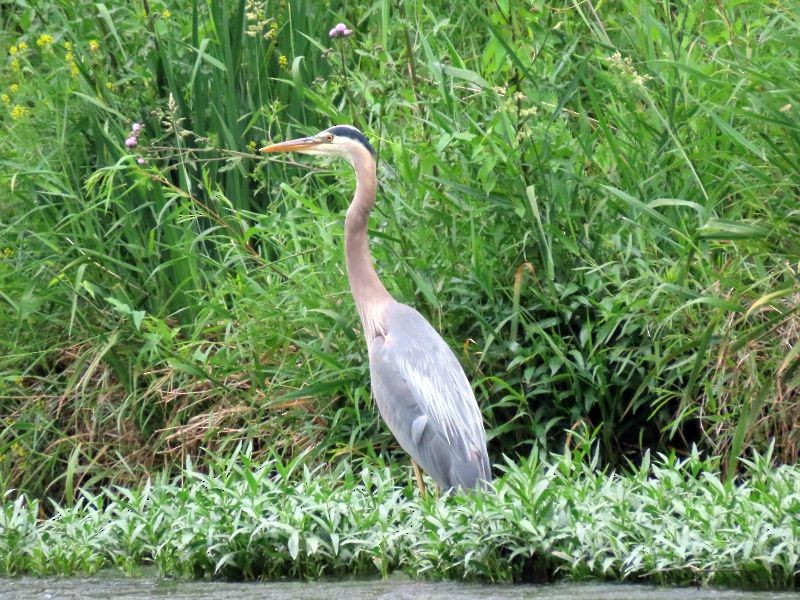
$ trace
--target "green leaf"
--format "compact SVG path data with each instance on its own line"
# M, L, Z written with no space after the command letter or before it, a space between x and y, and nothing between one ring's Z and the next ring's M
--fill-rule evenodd
M293 560L297 560L299 553L299 547L300 535L298 531L294 531L290 536L288 542L288 550L290 555Z

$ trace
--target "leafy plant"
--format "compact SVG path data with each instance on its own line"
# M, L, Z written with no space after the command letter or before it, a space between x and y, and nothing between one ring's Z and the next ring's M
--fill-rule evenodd
M381 197L371 224L375 259L389 290L427 315L456 349L473 382L490 431L491 455L525 457L539 448L558 448L582 425L600 431L602 464L639 462L646 451L688 454L695 443L720 454L731 478L748 445L765 450L773 440L775 463L797 459L797 296L798 233L797 8L768 2L647 4L627 0L593 9L583 4L504 1L493 4L469 2L456 14L446 2L351 4L280 0L182 1L119 4L27 2L2 12L0 89L0 183L9 193L0 207L0 391L4 426L0 434L0 489L75 500L79 489L141 480L160 465L178 466L253 440L253 458L305 456L307 467L396 449L368 396L364 349L341 263L341 215L353 188L348 167L261 161L253 151L266 141L348 120L367 132L380 152ZM355 34L332 40L327 31L344 20Z
M526 462L507 462L492 492L466 495L419 498L408 469L392 469L371 460L357 466L344 460L331 470L307 468L299 457L287 463L276 456L263 464L252 461L253 448L239 448L225 457L207 457L209 473L200 473L190 461L175 480L160 476L140 488L110 488L98 494L82 492L72 508L54 506L53 517L39 521L37 503L22 496L3 505L0 547L4 549L1 574L92 573L110 565L135 574L142 565L155 565L163 576L259 578L385 575L400 569L415 577L494 581L549 580L554 578L636 580L664 583L780 588L797 586L800 491L800 470L793 466L770 467L770 455L753 454L741 463L743 482L737 485L724 481L718 460L694 452L685 459L661 455L651 461L649 453L638 467L625 475L600 470L598 446L584 439L562 455L533 454Z

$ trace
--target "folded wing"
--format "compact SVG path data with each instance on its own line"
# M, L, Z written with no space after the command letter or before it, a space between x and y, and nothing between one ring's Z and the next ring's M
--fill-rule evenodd
M377 336L369 346L370 368L373 392L381 415L404 450L446 490L457 486L473 490L491 481L483 420L472 390L461 366L450 348L428 322L413 308L395 302L383 314L385 335Z

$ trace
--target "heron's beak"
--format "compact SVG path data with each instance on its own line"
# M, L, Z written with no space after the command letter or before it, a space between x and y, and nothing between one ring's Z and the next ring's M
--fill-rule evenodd
M273 153L294 151L299 152L310 150L317 146L322 142L314 137L305 137L274 144L264 147L259 150L262 153Z

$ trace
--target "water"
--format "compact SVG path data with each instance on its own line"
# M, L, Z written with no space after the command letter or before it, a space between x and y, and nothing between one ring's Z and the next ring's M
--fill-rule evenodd
M310 583L291 581L236 583L163 579L151 577L124 578L116 575L86 578L31 578L0 579L0 600L119 600L153 598L169 598L179 600L319 600L332 598L341 600L600 600L800 600L800 594L791 592L752 592L706 588L680 588L658 587L629 584L574 584L564 583L549 585L488 585L451 582L418 582L399 577L381 580L335 581Z

